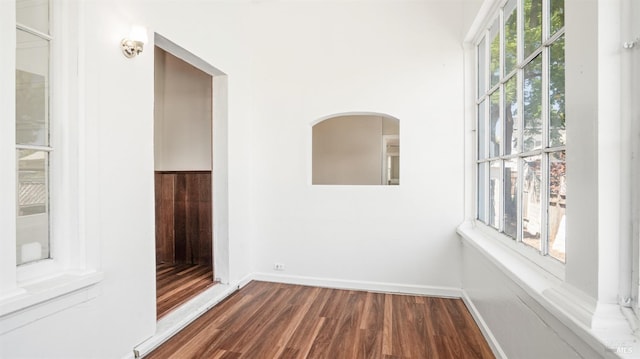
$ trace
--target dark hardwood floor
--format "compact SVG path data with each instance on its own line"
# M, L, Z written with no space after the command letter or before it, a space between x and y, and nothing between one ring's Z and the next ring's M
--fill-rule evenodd
M156 266L157 318L159 319L180 305L203 291L214 284L213 279L213 271L211 266L187 264L160 264Z
M260 282L252 282L213 308L150 354L147 358L250 358L254 359L273 358L380 358L384 359L401 358L494 358L488 345L464 304L461 300L331 289Z

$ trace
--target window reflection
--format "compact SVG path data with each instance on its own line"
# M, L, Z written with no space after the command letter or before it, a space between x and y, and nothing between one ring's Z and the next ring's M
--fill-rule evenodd
M486 140L485 138L486 134L485 111L485 105L486 101L482 101L478 107L478 126L477 124L478 130L478 159L485 159L487 156L485 145L486 147Z
M505 43L504 50L505 55L504 64L505 67L504 74L507 75L515 69L517 64L517 23L516 0L510 0L504 8L504 15L505 19L504 30Z
M518 140L519 135L518 128L519 123L518 120L517 84L517 79L515 75L505 83L505 109L504 113L505 119L505 136L504 147L505 155L507 155L518 152Z
M477 209L478 217L483 223L488 223L488 218L485 206L486 205L487 187L487 161L482 163L478 164L478 207Z
M16 261L18 265L50 258L49 223L49 160L53 149L50 146L49 100L50 62L51 43L49 17L49 0L16 0L16 7L15 100L15 131L17 172L16 177Z
M499 21L496 20L492 27L490 31L491 40L490 49L490 88L498 84L500 77L500 33Z
M531 55L542 43L542 0L524 0L524 57L525 59Z
M565 68L564 45L565 47L564 36L552 44L550 48L549 75L549 146L552 147L565 145L566 138L565 123Z
M17 30L16 83L16 144L48 146L48 106L49 42L21 30Z
M48 205L49 197L47 180L48 176L48 158L49 154L45 151L27 150L18 150L18 190L17 196L18 204L17 231L17 265L41 259L49 258L49 245L48 230L49 226Z
M550 0L550 35L554 34L560 29L564 26L564 0Z
M526 66L524 70L523 93L523 102L524 136L523 151L526 152L542 148L542 121L541 117L542 111L542 57L540 54Z
M496 157L500 155L500 144L502 140L502 122L500 119L500 91L495 91L490 97L490 134L489 153L489 157Z
M565 261L565 222L566 200L566 172L565 151L549 154L549 214L548 223L549 254L553 257L563 262Z
M517 210L518 204L517 192L518 174L518 163L517 159L513 159L505 161L504 174L504 233L510 237L515 239L517 235L517 226L518 214Z
M490 161L489 196L489 224L495 228L499 228L500 218L500 205L501 195L500 197L501 190L500 186L501 180L501 165L502 161Z
M486 89L486 44L484 38L478 46L478 54L477 52L478 60L478 98L485 93Z
M541 227L541 156L531 156L523 159L523 177L522 200L522 241L527 244L539 250L541 249L540 243Z
M16 0L16 19L19 24L29 27L45 34L49 34L49 0Z

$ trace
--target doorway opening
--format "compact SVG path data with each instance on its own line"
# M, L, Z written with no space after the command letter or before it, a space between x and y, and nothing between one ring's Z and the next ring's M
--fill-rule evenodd
M215 68L156 33L154 55L154 126L156 253L156 309L158 320L200 294L217 282L226 282L228 270L227 206L226 115L226 76Z

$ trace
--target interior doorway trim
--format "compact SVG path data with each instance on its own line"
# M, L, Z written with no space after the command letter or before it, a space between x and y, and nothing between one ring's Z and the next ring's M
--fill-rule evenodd
M212 157L213 161L212 174L212 194L213 208L212 221L213 259L215 280L223 284L229 284L229 241L228 188L228 84L227 75L223 72L197 56L157 33L154 33L154 42L156 46L202 71L212 76Z

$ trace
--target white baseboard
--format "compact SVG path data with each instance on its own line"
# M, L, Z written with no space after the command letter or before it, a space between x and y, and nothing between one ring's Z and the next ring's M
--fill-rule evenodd
M255 273L251 276L253 280L292 284L312 286L338 289L357 290L377 292L418 295L451 298L462 298L462 292L461 288L404 284L363 281L348 280L329 278L323 278L275 274L267 273Z
M165 316L157 322L155 334L135 347L132 352L121 359L128 359L141 358L148 354L206 312L226 298L247 284L251 281L251 274L232 284L218 284L213 286Z
M475 309L469 299L464 297L464 293L460 288L377 282L347 280L339 279L284 275L264 273L253 273L232 284L221 284L215 285L158 321L155 334L135 347L133 351L121 359L134 359L138 357L144 357L178 332L233 293L246 285L252 280L301 285L340 289L402 294L419 295L449 298L463 298L469 307ZM471 311L484 333L486 326L478 314ZM489 342L489 337L485 334Z
M485 339L488 343L493 353L496 358L507 359L507 357L497 340L488 326L481 315L471 299L466 292L467 291L462 290L462 298L464 302L474 319L476 323L479 327Z

